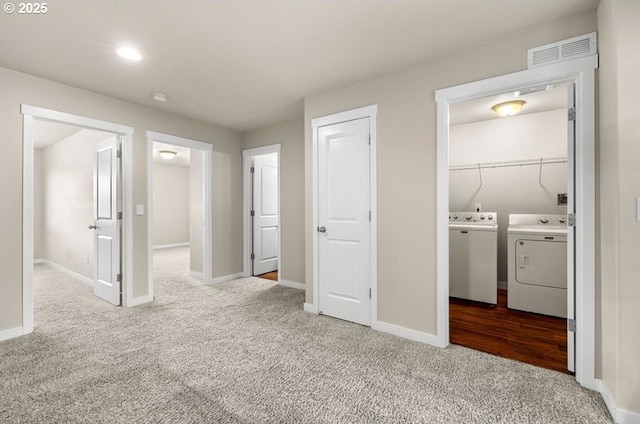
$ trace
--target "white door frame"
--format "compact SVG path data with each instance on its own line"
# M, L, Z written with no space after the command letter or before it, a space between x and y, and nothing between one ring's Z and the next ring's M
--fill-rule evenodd
M213 265L212 248L212 166L213 144L195 140L152 131L146 131L147 143L147 191L148 235L148 293L153 298L154 285L153 280L153 143L157 142L202 151L204 160L202 189L203 191L203 217L204 223L203 230L203 284L212 284Z
M312 182L313 198L312 202L313 220L312 225L313 243L313 260L312 303L305 303L304 310L311 313L319 314L319 238L316 229L319 225L318 218L318 206L319 202L318 191L318 183L319 179L318 170L318 129L323 126L336 124L357 119L369 118L371 143L370 154L370 192L371 216L371 328L379 328L377 317L377 214L377 132L376 127L377 105L371 105L355 109L317 118L311 120L313 141L312 148Z
M243 164L243 229L244 233L243 244L243 276L247 277L251 276L251 261L250 257L252 242L252 234L253 230L250 213L252 200L252 188L251 167L252 157L272 153L277 153L277 165L278 169L277 178L277 184L278 226L277 232L278 248L278 283L282 278L282 266L281 247L282 243L281 232L281 156L281 144L273 144L271 145L242 150Z
M449 205L448 151L449 141L449 104L506 92L529 86L574 81L576 89L575 209L577 218L575 227L576 287L575 297L576 309L576 361L575 378L582 385L596 391L595 366L595 79L595 70L598 66L598 56L594 55L562 63L540 67L435 91L437 105L437 340L439 346L446 347L449 343L449 275L448 221Z
M134 132L133 128L109 122L24 104L20 104L23 117L23 214L22 218L23 236L22 290L23 294L23 333L27 334L33 331L34 322L33 277L34 245L34 135L35 120L43 120L73 125L87 129L98 130L116 134L121 144L122 154L123 215L122 230L122 266L123 276L122 280L123 306L133 306L135 302L132 284L133 274L132 251L133 253L132 210L132 136Z

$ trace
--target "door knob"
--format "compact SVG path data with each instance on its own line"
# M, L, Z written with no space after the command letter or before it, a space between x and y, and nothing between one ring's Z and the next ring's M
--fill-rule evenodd
M89 225L89 227L87 227L91 230L94 230L98 228L96 225Z
M327 232L326 231L326 227L324 226L319 226L321 227L317 227L317 231L323 233Z

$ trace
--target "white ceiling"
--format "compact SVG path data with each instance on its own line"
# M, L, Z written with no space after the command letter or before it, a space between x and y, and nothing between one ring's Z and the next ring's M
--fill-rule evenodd
M158 142L153 142L153 155L152 160L154 164L162 164L180 166L190 166L191 149L183 147L166 144ZM174 151L178 154L172 159L163 159L159 154L159 150L167 150Z
M254 0L176 1L141 0L133 1L99 0L93 1L49 0L47 15L27 16L0 14L0 65L85 89L242 131L302 116L304 96L396 69L423 62L438 55L486 41L541 22L594 9L599 0ZM145 58L139 62L126 62L113 53L123 42L137 46ZM169 94L169 101L163 104L152 101L150 95L157 91Z

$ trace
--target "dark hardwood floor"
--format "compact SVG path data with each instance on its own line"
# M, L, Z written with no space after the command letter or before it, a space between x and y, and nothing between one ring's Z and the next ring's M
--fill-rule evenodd
M494 307L482 303L450 298L450 339L452 343L557 371L567 373L567 350L566 319L551 317L543 315L507 309L507 290L498 289L498 305Z
M257 276L257 277L274 281L278 281L278 270L262 274Z

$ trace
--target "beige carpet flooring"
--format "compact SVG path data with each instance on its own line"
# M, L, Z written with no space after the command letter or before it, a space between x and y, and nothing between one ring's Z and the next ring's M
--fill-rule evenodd
M35 267L36 329L32 334L0 343L0 422L5 423L338 423L603 423L612 422L598 393L581 388L571 376L456 346L438 349L328 317L303 313L304 292L253 277L208 287L187 276L185 249L171 249L156 252L156 299L152 304L131 308L115 307L93 296L91 289L42 264Z

